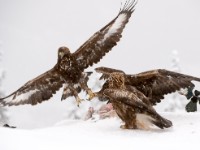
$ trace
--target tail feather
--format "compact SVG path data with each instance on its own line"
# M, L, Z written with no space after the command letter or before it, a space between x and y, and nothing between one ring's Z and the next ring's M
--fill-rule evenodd
M154 116L155 120L152 120L152 123L158 127L162 129L171 127L172 126L172 122L171 121L166 119L159 115L157 117L156 115L156 119Z

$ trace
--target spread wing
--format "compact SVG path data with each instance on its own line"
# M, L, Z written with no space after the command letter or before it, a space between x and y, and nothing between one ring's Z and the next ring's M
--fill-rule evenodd
M178 91L182 88L194 87L194 85L191 81L199 81L200 83L200 78L195 77L166 70L162 69L157 69L159 70L153 70L137 74L131 75L126 74L125 84L136 88L149 98L150 102L154 105L159 102L163 99L164 99L164 95ZM116 72L120 72L124 73L123 71L105 67L100 67L95 69L98 73L102 73L102 75L100 79L108 79L111 73ZM106 88L102 88L100 92L102 93L109 86L106 86Z
M78 65L79 65L79 69L83 70L88 67L93 65L95 63L99 62L101 58L115 46L122 36L122 32L128 22L131 15L134 11L135 10L136 0L132 0L125 3L124 7L122 8L116 18L115 18L104 27L93 35L90 39L85 42L77 51L73 53L73 55L76 60Z
M192 81L196 81L200 82L200 78L195 77L179 73L166 70L162 69L157 69L159 70L154 70L141 73L133 75L126 75L126 84L131 85L135 87L148 97L153 105L161 101L161 99L164 99L164 95L167 94L180 90L181 88L194 87L194 85L192 82Z
M9 95L9 96L2 98L0 98L0 105L6 106L7 104L8 106L17 105L28 104L35 105L51 98L62 86L64 82L60 77L60 75L54 68L50 70L32 80L29 81L16 91Z

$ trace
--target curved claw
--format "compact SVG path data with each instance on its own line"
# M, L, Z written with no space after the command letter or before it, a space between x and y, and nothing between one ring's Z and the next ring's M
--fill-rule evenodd
M89 96L87 100L89 101L93 99L95 96L96 98L96 94L91 91L88 91L88 94Z

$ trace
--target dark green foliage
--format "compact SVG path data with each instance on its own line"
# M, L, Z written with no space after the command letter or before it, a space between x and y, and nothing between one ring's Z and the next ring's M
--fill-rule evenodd
M197 103L196 103L191 100L186 106L185 108L187 112L196 112L197 110Z

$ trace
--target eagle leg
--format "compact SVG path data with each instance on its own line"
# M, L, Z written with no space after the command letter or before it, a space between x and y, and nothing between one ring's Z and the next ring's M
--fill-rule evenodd
M138 129L136 121L136 116L135 116L131 119L126 118L125 123L125 124L120 126L121 129Z
M120 128L123 129L127 129L126 125L124 124L125 125L121 125Z
M81 99L78 95L76 97L75 95L76 102L78 107L79 107L81 102L85 100Z
M131 126L126 123L125 124L120 126L121 129L138 129L137 125L131 125Z
M78 108L80 104L80 103L85 100L81 99L78 95L78 93L73 87L69 87L72 93L73 93L73 97L74 95Z
M92 100L96 95L95 94L87 85L88 84L84 82L83 81L80 85L82 89L84 89L89 96L88 100Z

